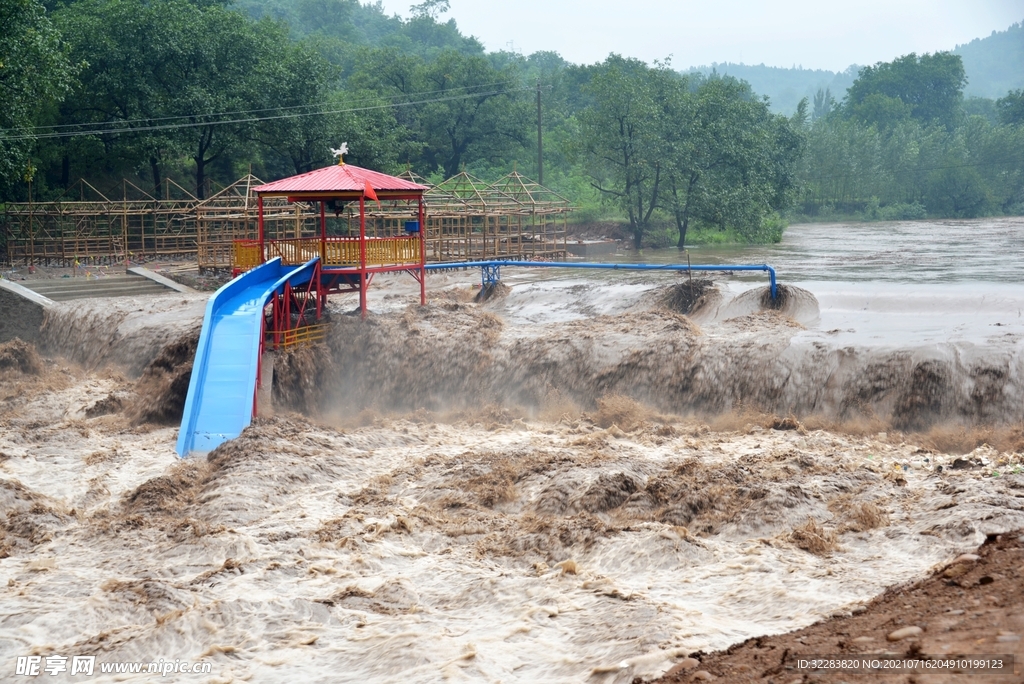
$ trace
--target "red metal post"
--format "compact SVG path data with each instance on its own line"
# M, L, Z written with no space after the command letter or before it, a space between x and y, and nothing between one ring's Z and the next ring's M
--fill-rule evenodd
M291 303L292 297L291 286L289 282L286 282L284 286L284 291L283 295L284 301L283 322L283 330L291 330Z
M280 322L282 305L280 296L275 294L272 303L272 320L273 332L274 348L278 349L280 345L280 333L281 327Z
M360 222L360 270L359 274L360 280L360 304L361 316L365 318L367 311L367 307L366 290L367 286L366 273L366 242L365 219L365 196L360 196L359 204Z
M322 261L316 265L314 271L314 277L316 284L316 290L315 294L316 298L316 320L319 321L322 316L323 305L326 298L325 294L321 295L321 273Z
M320 257L322 263L324 261L326 249L326 228L325 205L326 200L321 200L320 205L320 216L321 238L321 246Z
M419 226L420 258L420 282L421 306L426 305L425 270L425 233L426 229L424 204L422 194L418 200L418 218Z
M258 198L258 224L259 242L261 258L261 263L266 261L266 256L264 237L264 206L261 194Z

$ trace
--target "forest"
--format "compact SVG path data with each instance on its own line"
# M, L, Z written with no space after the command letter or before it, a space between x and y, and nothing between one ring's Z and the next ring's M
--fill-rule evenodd
M516 168L573 201L578 222L613 221L622 224L636 246L681 246L696 241L777 242L787 221L847 218L883 220L1024 213L1024 90L1009 90L994 98L964 97L968 80L960 54L906 55L849 73L845 93L821 87L784 116L746 81L713 70L680 72L668 61L650 64L613 53L599 64L573 65L554 52L490 52L445 16L447 0L423 0L406 20L355 0L0 0L0 202L54 199L81 177L97 188L114 187L124 177L159 198L169 178L201 198L250 171L267 181L332 163L330 148L347 141L350 163L394 173L409 169L436 183L463 170L488 181ZM538 130L542 132L543 156L538 156Z

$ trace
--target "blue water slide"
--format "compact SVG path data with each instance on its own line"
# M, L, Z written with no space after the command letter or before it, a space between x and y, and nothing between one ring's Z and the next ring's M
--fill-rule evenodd
M235 278L216 291L207 304L191 376L176 448L180 456L211 451L224 442L237 437L251 422L256 388L264 308L273 295L282 292L286 283L296 286L307 283L315 276L318 258L298 267L285 267L277 257Z

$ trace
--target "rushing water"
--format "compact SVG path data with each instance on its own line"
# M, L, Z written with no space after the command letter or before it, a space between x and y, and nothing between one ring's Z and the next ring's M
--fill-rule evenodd
M813 324L805 337L814 338L831 331L830 344L884 347L895 347L955 341L978 343L1024 332L1024 217L994 219L884 223L802 224L788 227L780 244L761 246L695 246L688 250L692 264L770 264L776 269L780 282L795 285L812 293L819 303L820 320L800 321ZM629 306L631 295L657 283L678 282L679 276L596 271L548 270L537 272L506 268L508 283L533 283L529 292L517 292L524 318L536 322L596 313L614 313ZM652 263L686 263L686 255L673 248L599 257L593 260ZM767 281L767 274L759 272L712 276L733 294ZM586 303L563 293L574 288L590 290ZM607 285L595 290L594 281Z
M180 675L167 681L339 682L625 682L662 673L681 655L799 626L852 607L978 543L987 534L1024 526L1022 447L978 447L965 458L972 468L949 470L956 456L892 431L886 420L1020 424L1024 405L1019 254L1024 222L1003 219L965 222L793 226L780 246L691 250L693 263L770 262L796 294L783 312L758 311L765 275L717 277L721 295L690 321L659 308L659 296L686 276L506 268L509 294L480 306L466 303L475 273L432 276L432 307L408 307L415 288L408 276L375 282L368 321L338 314L353 307L350 298L335 299L330 348L293 354L277 365L279 417L261 423L205 460L174 457L175 428L136 423L131 408L172 383L138 384L116 369L90 368L117 359L131 377L173 338L193 332L203 301L174 295L98 317L97 308L67 306L49 321L49 351L78 359L89 371L52 362L40 376L0 375L0 680L12 679L17 655L96 655L98 662L180 660L212 662L213 678ZM766 429L755 408L782 414L870 417L871 437L809 429ZM89 681L153 681L153 676L107 675ZM642 255L649 261L679 261L676 249ZM315 422L288 413L289 406L307 409Z

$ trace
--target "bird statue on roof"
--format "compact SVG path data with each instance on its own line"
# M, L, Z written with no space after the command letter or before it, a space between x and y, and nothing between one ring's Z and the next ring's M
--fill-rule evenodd
M347 142L343 142L339 148L330 148L332 155L339 158L339 165L344 165L344 155L348 153L348 146Z

